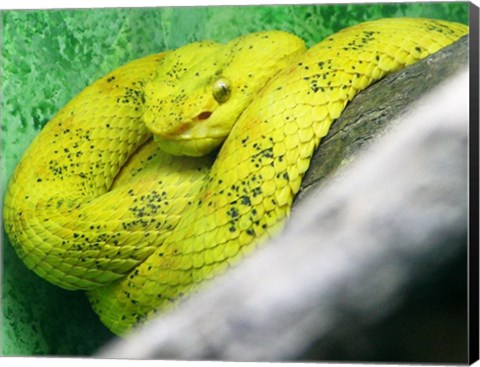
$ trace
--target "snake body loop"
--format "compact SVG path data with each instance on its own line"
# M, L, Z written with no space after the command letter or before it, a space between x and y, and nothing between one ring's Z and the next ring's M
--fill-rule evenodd
M339 117L345 106L356 94L384 76L424 58L468 33L466 25L436 20L399 18L368 22L342 30L307 50L301 40L284 32L260 32L238 38L225 45L208 42L197 42L167 53L145 57L117 69L88 87L63 108L45 127L25 153L10 182L4 206L5 228L18 254L29 268L52 283L68 289L86 289L93 307L107 327L116 333L122 334L173 304L242 258L278 230L286 218L314 151L334 120Z

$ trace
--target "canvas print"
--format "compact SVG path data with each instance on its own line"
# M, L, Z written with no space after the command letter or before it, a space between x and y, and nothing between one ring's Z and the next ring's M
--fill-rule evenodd
M468 362L468 229L469 13L473 6L467 2L223 6L2 11L2 211L3 215L2 356L95 356L99 358L123 358L246 361L291 361L463 363Z

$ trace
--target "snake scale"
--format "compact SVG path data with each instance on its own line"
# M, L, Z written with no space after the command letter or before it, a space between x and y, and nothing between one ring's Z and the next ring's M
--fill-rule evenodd
M250 253L257 245L278 231L288 214L314 151L349 101L359 92L386 75L424 58L467 34L469 28L462 24L430 19L392 18L367 22L344 29L308 49L298 37L282 31L265 31L244 35L224 45L208 41L196 42L165 53L145 57L122 66L93 83L74 98L43 128L23 156L10 181L4 204L4 226L17 253L29 268L48 281L66 289L83 289L103 323L115 333L122 334L173 304Z

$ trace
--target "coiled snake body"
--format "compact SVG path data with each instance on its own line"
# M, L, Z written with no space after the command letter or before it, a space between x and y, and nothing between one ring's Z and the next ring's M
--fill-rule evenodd
M64 107L44 128L27 150L12 176L4 204L5 228L18 254L28 267L47 280L67 289L84 289L101 320L115 333L122 334L178 300L237 261L277 230L287 216L315 148L348 102L361 90L382 77L426 57L468 33L467 26L444 21L402 18L372 21L342 30L309 49L296 36L280 31L259 32L240 37L225 45L209 42L197 42L163 54L149 56L122 66L89 86Z

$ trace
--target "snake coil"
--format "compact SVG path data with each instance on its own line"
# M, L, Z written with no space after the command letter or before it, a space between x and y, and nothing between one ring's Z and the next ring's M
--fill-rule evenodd
M28 148L11 178L4 204L4 226L18 255L29 268L48 281L67 289L84 289L103 323L115 333L122 334L171 305L242 258L277 230L286 218L314 151L334 120L339 117L347 103L359 92L386 75L422 59L468 34L468 26L440 20L398 18L367 22L340 31L307 50L302 40L293 35L278 31L259 32L240 37L224 45L206 41L193 43L172 51L139 59L116 69L86 88L63 108L44 128Z

